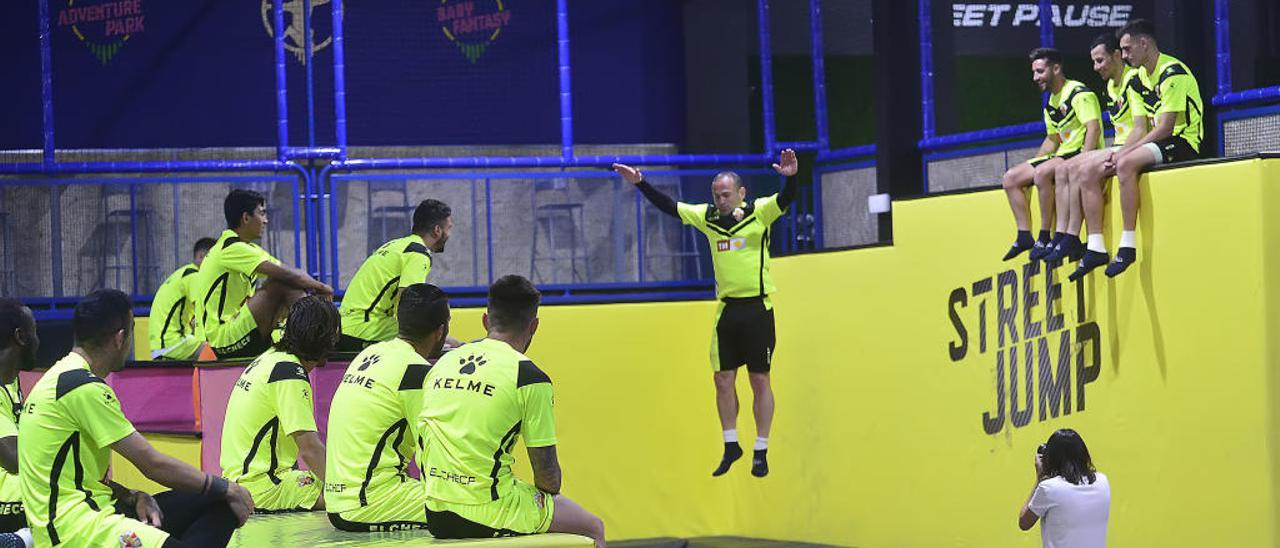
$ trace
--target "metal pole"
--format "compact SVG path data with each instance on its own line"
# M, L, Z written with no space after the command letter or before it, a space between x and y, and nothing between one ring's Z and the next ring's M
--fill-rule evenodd
M282 162L287 160L285 150L288 145L288 117L287 88L285 66L285 44L284 39L286 29L284 25L283 10L283 0L274 0L272 4L273 8L273 20L275 55L276 98L277 118L277 159Z
M827 100L825 85L825 66L822 29L821 0L810 0L810 15L812 48L811 52L818 151L824 151L829 150L829 138Z
M769 11L768 0L757 0L759 40L760 74L761 78L764 155L771 158L776 152L775 118L772 70L771 44L769 26Z
M573 129L571 75L569 41L569 30L567 0L557 0L557 32L558 54L558 68L562 156L567 159L573 157Z
M1231 72L1232 64L1229 25L1229 9L1228 0L1215 0L1214 7L1216 45L1217 85L1217 95L1226 95L1232 91L1232 77Z
M40 46L41 76L43 156L43 162L45 166L52 166L55 161L54 121L53 114L52 83L51 38L49 24L48 0L38 0L38 30Z
M931 0L919 0L919 11L920 71L922 103L922 133L923 139L930 139L936 135L936 122L933 83L933 66L931 18Z
M342 0L334 0L332 4L332 31L334 83L335 137L338 150L338 160L344 162L347 158L347 128L345 78L345 57L343 11Z
M1052 13L1053 5L1052 0L1039 0L1039 21L1040 43L1040 47L1053 47L1054 43L1054 30Z

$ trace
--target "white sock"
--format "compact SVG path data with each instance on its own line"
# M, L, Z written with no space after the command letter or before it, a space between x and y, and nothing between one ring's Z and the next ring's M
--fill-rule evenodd
M723 435L725 443L738 443L738 437L736 429L723 430Z
M1102 234L1089 234L1088 237L1087 249L1091 251L1102 253L1107 253L1104 238Z
M768 437L757 437L754 447L754 450L758 451L761 450L766 450L768 446Z
M1123 248L1125 247L1132 248L1136 248L1136 231L1122 231L1119 247Z
M33 537L31 533L29 528L23 528L13 533L22 539L25 544L27 548L32 548L34 545Z

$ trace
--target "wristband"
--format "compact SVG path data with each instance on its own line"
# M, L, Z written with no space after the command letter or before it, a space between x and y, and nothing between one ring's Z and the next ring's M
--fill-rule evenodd
M225 478L219 477L211 477L212 479L210 488L208 494L213 497L220 498L225 498L227 494L229 486L229 482Z

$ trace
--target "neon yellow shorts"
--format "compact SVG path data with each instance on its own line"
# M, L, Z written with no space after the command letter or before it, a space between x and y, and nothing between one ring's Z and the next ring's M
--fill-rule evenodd
M322 485L310 471L298 470L289 470L279 475L280 483L275 483L267 479L258 480L242 484L252 495L257 511L263 513L301 511L311 511L322 493Z
M554 512L553 497L526 483L517 480L514 487L494 502L472 505L449 503L428 498L426 503L428 528L436 538L469 538L483 535L467 534L456 534L470 532L476 529L464 523L445 523L442 519L438 524L435 513L451 513L475 525L496 530L491 536L502 536L546 533L550 527Z
M235 314L230 320L220 325L208 325L206 337L212 349L219 359L251 358L256 357L270 348L271 341L260 333L256 321L246 303L242 304Z
M57 516L54 528L44 527L31 527L36 546L53 546L55 539L59 546L118 546L128 548L160 548L171 535L159 529L114 512L112 507L95 512L85 506L86 513L77 512L75 516Z
M371 500L367 506L346 511L329 514L331 523L340 530L358 532L377 532L424 528L426 524L425 504L426 500L425 490L420 481L411 479L401 483L396 483L390 488L383 489L377 500Z

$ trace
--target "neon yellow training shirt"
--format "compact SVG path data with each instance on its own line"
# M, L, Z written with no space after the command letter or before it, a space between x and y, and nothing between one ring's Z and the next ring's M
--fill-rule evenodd
M397 314L399 289L426 281L432 265L432 256L420 237L413 234L386 242L369 256L356 272L341 302L342 334L369 341L379 342L393 339L398 331Z
M386 498L397 493L391 486L408 481L407 468L418 447L417 420L422 404L422 386L431 365L406 341L397 338L367 347L350 363L332 401L329 421L326 466L325 501L328 512L344 512L362 507L393 503Z
M717 298L763 297L776 291L769 269L770 254L768 250L772 223L784 214L778 202L778 194L773 194L742 205L744 215L740 221L721 216L718 209L709 204L689 204L680 202L676 204L679 217L683 224L691 225L707 237L710 248L717 287Z
M556 445L552 384L549 377L524 355L502 341L483 339L447 353L431 369L424 384L422 410L417 421L423 444L421 468L428 498L448 503L479 504L497 500L512 489L516 480L510 469L514 459L512 450L518 439L523 438L526 447L543 447Z

